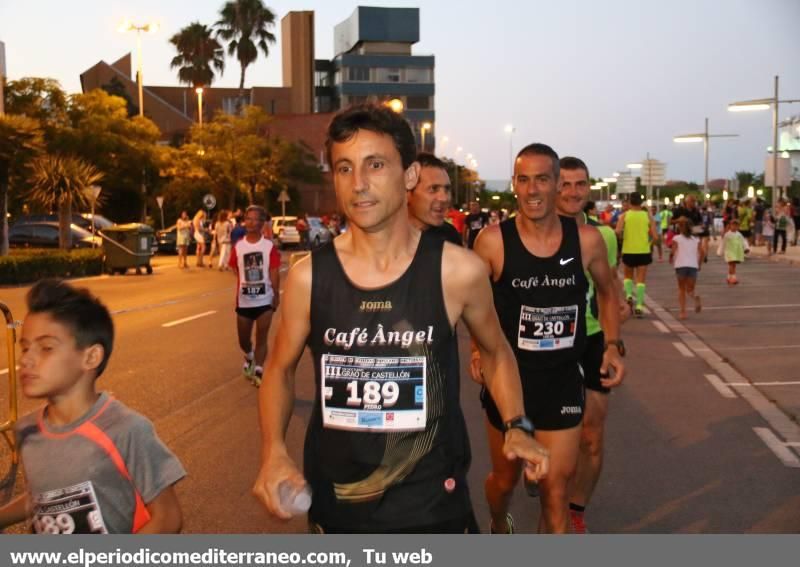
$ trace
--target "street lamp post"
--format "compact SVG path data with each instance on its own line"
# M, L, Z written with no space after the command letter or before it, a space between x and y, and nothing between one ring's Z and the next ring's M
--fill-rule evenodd
M92 247L96 247L96 242L94 238L95 234L95 215L96 203L102 189L101 186L95 185L90 186L91 208L91 229L93 237L92 242Z
M708 168L709 142L709 138L738 137L738 134L709 134L708 123L708 118L705 118L705 129L703 133L683 135L674 137L674 141L678 143L688 143L703 142L704 146L704 178L703 193L708 192Z
M201 129L203 125L203 87L198 87L194 90L197 94L198 104L198 124Z
M426 131L431 130L432 126L430 122L426 122L421 125L420 131L421 129L421 141L422 151L425 152L426 150Z
M505 126L504 130L509 136L509 161L510 179L513 179L513 135L515 131L515 127L511 124ZM510 186L514 182L510 181Z
M162 231L165 228L163 208L164 198L163 196L157 196L156 199L158 206L159 206L161 219Z
M779 103L799 103L800 99L791 99L779 100L779 76L776 75L774 79L774 92L773 97L769 98L757 99L735 102L728 105L728 110L733 112L744 111L748 111L765 110L772 106L773 114L773 147L772 155L773 177L773 188L772 203L773 207L777 204L779 188L778 190L777 160L780 150L778 144L778 109Z
M122 33L136 31L137 43L137 76L138 90L139 112L140 117L144 117L143 102L143 86L142 63L141 32L154 33L158 32L159 26L157 23L147 23L143 25L137 25L127 20L119 26L118 31Z

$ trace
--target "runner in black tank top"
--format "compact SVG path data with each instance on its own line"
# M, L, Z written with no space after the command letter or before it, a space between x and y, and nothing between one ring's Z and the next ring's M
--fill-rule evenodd
M528 251L520 238L514 217L500 224L504 248L503 271L499 280L492 284L495 305L504 332L517 358L522 381L526 413L540 430L556 430L574 427L581 422L584 401L582 380L579 365L586 339L585 322L588 282L584 273L577 227L573 218L560 217L563 236L558 251L550 258L538 258ZM483 390L482 399L490 423L502 431L502 421L490 396Z
M407 121L383 106L358 105L339 112L329 126L327 144L338 204L349 220L350 229L330 245L293 266L287 277L275 342L258 397L263 445L261 468L252 491L276 518L290 519L290 500L309 483L314 487L310 516L313 524L327 532L464 532L471 516L465 479L470 455L459 400L458 371L452 364L455 351L453 325L462 319L472 335L486 371L486 385L496 399L508 426L501 443L504 453L525 466L530 480L542 479L549 473L549 453L534 439L523 412L522 391L516 360L499 327L483 262L469 251L444 244L433 236L417 230L408 222L407 193L415 187L419 174L413 133ZM296 367L308 343L317 369L317 397L308 426L305 456L306 477L300 472L285 441L291 417Z
M415 257L406 272L397 280L381 289L361 290L349 281L331 244L312 253L312 286L311 331L308 342L315 362L317 394L306 440L304 473L315 495L309 519L319 524L326 533L344 532L428 531L453 522L464 527L471 508L465 479L470 460L469 445L459 402L459 377L452 364L454 335L447 317L441 290L442 241L423 233ZM430 300L425 303L412 300L422 289Z

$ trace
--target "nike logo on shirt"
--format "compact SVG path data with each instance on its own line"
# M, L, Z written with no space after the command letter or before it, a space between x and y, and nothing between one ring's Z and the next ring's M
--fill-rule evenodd
M572 261L574 260L574 256L573 258L564 259L560 259L560 265L563 266L567 265L568 264Z

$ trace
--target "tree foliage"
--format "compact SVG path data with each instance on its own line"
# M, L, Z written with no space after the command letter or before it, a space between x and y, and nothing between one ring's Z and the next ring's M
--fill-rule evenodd
M71 235L70 226L72 215L72 204L88 205L88 190L102 179L103 175L97 168L76 156L68 155L44 155L33 161L30 177L31 185L29 196L34 201L49 209L57 209L59 216L59 246L63 249L71 249Z
M193 22L171 37L169 41L174 45L178 53L171 61L171 68L177 68L179 81L193 87L206 87L211 85L216 77L215 71L221 75L224 71L224 51L220 43L213 36L213 30L198 22Z
M248 66L257 60L259 48L265 57L269 57L269 44L275 43L276 38L269 30L275 26L275 14L260 0L231 0L226 2L220 12L220 18L215 25L218 37L227 42L228 54L235 57L239 62L241 70L239 88L241 97L243 93L246 70Z
M24 179L27 174L27 170L34 158L42 152L45 146L43 133L38 120L19 115L8 114L0 116L0 216L0 257L8 254L8 222L7 217L9 192L11 187L18 187L20 179Z

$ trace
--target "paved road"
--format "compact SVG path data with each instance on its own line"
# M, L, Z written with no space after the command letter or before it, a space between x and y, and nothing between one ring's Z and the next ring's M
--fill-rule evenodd
M700 287L707 309L682 324L672 317L676 302L672 272L666 264L654 264L648 288L650 312L645 319L630 321L625 327L631 374L627 383L612 394L607 465L587 518L591 530L602 533L727 533L800 531L800 470L796 466L800 441L796 418L799 375L793 372L795 322L800 314L797 280L800 268L755 260L741 267L742 284L730 290L724 285L723 264L715 257L701 274ZM177 489L184 509L186 532L299 532L305 528L300 518L284 524L270 519L249 494L260 456L255 389L240 378L240 358L233 329L233 275L210 270L177 271L172 258L157 261L155 275L93 278L80 282L99 294L114 312L118 333L116 350L100 385L154 421L163 440L179 455L190 475ZM482 485L489 468L482 414L477 399L478 386L465 378L461 395L472 438L474 461L470 476L474 505L483 528L488 523ZM306 353L298 369L297 403L287 439L294 457L300 459L304 430L313 398L312 364ZM519 491L512 508L520 531L531 532L538 521L537 503ZM25 289L3 288L0 297L21 319ZM467 361L468 337L461 332L462 362ZM0 356L0 371L8 366L4 351ZM37 406L36 402L24 401L25 412ZM762 384L782 381L782 387Z

